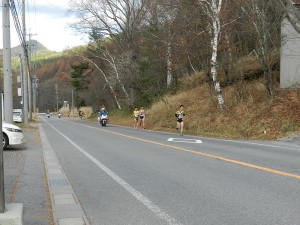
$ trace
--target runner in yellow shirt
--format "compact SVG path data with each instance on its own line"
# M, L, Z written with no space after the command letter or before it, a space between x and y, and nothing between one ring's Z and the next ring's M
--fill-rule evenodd
M139 116L139 111L137 107L136 106L133 112L134 124L134 128L138 128Z

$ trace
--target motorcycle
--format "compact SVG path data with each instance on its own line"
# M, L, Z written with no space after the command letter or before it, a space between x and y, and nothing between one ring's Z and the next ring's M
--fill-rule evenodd
M108 116L106 115L101 115L100 119L99 120L100 124L105 127L107 124L108 120Z
M61 113L58 113L58 118L61 118Z
M50 118L50 113L48 113L47 116L47 118Z

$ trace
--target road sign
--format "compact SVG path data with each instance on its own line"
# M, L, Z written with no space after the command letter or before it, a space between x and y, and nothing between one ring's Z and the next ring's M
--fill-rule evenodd
M21 97L22 95L22 88L18 88L18 96Z

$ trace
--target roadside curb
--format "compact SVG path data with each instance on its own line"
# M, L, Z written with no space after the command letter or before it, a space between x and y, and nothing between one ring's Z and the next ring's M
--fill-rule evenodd
M0 214L0 219L1 225L22 225L23 209L23 204L21 203L12 203L10 204L6 204L5 207L5 212Z
M39 124L40 135L41 139L44 163L47 179L52 206L53 212L54 223L57 225L89 225L88 220L78 198L77 197L59 160L56 154L48 140L41 124Z

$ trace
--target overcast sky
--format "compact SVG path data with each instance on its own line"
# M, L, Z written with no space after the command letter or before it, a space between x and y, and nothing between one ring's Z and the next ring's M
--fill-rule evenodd
M76 46L86 44L86 40L81 36L75 35L73 31L68 27L68 23L74 21L74 18L67 14L68 6L68 0L27 0L26 3L27 4L26 11L26 25L27 33L33 33L32 38L38 41L50 50L55 51L62 51L67 48ZM11 20L11 46L14 47L20 44L14 25L12 18ZM1 10L0 20L1 24L0 28L1 32L0 39L0 47L3 47L2 17L2 12ZM15 2L15 4L22 1L20 0Z

